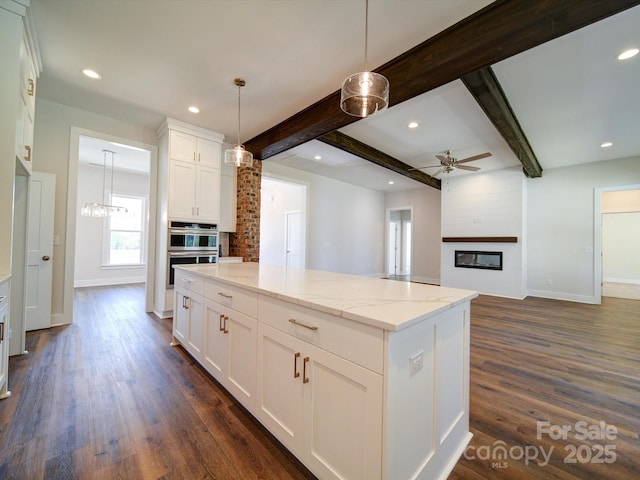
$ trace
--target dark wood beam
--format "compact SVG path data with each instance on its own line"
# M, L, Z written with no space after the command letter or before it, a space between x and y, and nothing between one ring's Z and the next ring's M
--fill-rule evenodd
M390 83L390 105L398 104L478 70L637 5L640 0L498 0L385 64L375 70L387 77ZM262 160L352 123L358 119L342 112L339 106L340 93L337 91L248 141L244 144L258 159Z
M505 139L516 156L520 161L527 176L533 178L542 176L542 169L507 99L491 67L486 68L464 75L461 79L467 88L501 135Z
M395 158L338 131L334 131L317 138L317 140L362 158L383 167L439 190L441 189L441 182L439 179L432 177L421 171L417 170Z

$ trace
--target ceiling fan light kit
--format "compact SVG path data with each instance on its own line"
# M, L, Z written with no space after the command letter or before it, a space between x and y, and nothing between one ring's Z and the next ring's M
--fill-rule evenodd
M238 88L238 118L237 139L237 143L233 148L225 150L225 159L224 157L225 164L234 165L238 167L242 166L249 167L253 166L253 154L245 149L245 148L240 142L240 88L246 85L245 79L235 78L234 83Z
M342 84L340 106L345 113L362 118L385 110L389 104L389 82L384 76L375 72L367 71L368 25L368 0L365 0L365 26L364 71L352 75L346 78Z

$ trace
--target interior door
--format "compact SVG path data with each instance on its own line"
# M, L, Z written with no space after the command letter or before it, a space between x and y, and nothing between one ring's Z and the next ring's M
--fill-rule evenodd
M302 268L302 239L301 230L302 226L301 217L301 212L299 210L295 211L286 212L286 267Z
M26 331L48 328L51 324L52 271L53 263L53 228L55 197L55 189L56 175L34 171L31 177L28 236L27 243L26 314Z

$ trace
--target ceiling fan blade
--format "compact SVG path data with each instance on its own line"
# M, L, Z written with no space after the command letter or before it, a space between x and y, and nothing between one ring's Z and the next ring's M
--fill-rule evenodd
M432 174L432 177L436 177L441 173L442 173L444 169L442 168L439 169L439 170Z
M422 169L428 168L441 167L441 165L432 165L430 166L417 167L411 168L410 167L409 171L421 170Z
M464 163L473 161L492 156L491 152L488 152L481 154L470 157L460 160L459 160L455 163Z
M463 165L456 165L456 167L455 168L463 170L472 171L476 171L480 170L480 167L469 166Z
M449 161L450 160L446 157L442 155L435 155L435 157L439 159L441 162L445 162L445 163Z

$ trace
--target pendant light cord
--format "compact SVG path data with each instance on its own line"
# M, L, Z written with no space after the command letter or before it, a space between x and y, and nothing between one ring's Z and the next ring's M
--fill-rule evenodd
M364 72L369 71L367 70L368 58L368 0L365 0L365 38L364 47L365 45L364 52Z
M106 192L106 160L107 152L108 151L104 150L103 161L103 199L102 197L103 205L107 203L105 198Z
M238 119L237 138L237 145L240 146L240 92L241 86L242 85L238 84Z

